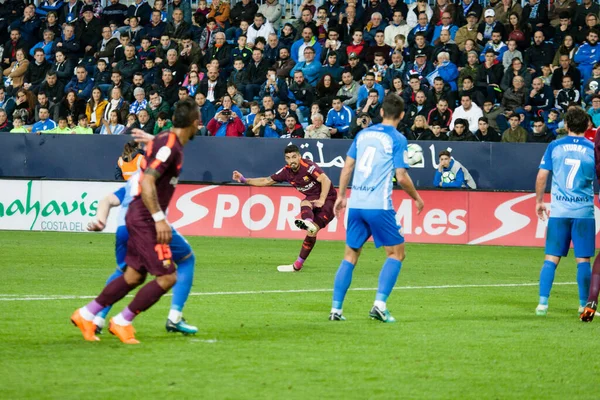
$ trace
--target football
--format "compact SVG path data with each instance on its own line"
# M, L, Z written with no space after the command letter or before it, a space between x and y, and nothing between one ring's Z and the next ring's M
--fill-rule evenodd
M407 146L407 154L408 162L409 166L413 167L419 164L423 164L423 151L420 145L412 143Z
M449 183L454 181L455 179L455 175L454 173L450 171L445 171L447 172L443 172L442 177L442 182L445 183Z

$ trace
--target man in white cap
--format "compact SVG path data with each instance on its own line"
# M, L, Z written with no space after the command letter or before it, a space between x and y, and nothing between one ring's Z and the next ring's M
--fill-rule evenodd
M506 32L505 28L503 24L496 20L495 15L495 11L492 9L487 9L484 13L484 21L480 24L478 28L477 41L480 46L485 46L492 38L492 32L496 31L502 33L502 40L505 40L506 36Z

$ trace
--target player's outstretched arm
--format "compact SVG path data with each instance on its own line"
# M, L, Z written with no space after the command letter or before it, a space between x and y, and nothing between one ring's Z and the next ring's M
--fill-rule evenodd
M87 227L88 231L101 231L105 228L107 219L111 208L119 206L121 204L119 199L113 192L100 201L98 205L96 216L93 220L88 223Z
M417 214L420 214L424 207L424 203L422 199L414 186L414 184L407 171L405 168L396 168L396 177L397 181L406 193L414 200L417 207Z
M141 185L141 194L142 200L155 222L157 234L157 244L166 244L170 243L172 234L171 228L166 221L166 216L159 206L156 185L156 181L161 174L156 170L149 167L144 173L140 183Z
M251 178L246 178L237 170L233 172L232 179L237 182L247 184L252 186L261 187L270 186L276 183L271 177Z
M536 178L536 213L539 219L543 221L551 215L545 204L543 200L544 195L546 187L547 181L550 171L545 169L539 169L538 174Z
M145 146L149 143L153 141L155 138L155 136L151 135L140 129L133 129L131 135L137 143L141 143Z
M346 195L347 187L350 181L355 165L355 159L347 155L340 177L340 182L338 192L338 196L335 203L334 207L335 215L339 218L341 211L346 208L347 203L347 199Z

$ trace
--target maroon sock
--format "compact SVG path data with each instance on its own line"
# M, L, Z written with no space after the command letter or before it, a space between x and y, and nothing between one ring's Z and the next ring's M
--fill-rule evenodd
M114 304L123 298L133 289L125 280L124 276L120 276L112 281L105 287L101 293L96 299L95 301L104 307L109 306Z
M593 301L597 303L600 290L600 257L596 257L594 261L590 286L590 290L588 300L588 302Z
M310 254L316 242L316 237L306 236L303 242L301 250L299 256L301 259L306 260Z
M311 222L314 218L314 214L312 208L309 206L301 206L301 218L305 220L311 220Z
M158 301L167 291L160 286L156 280L153 280L140 289L132 301L128 306L129 310L136 314L136 315L148 309Z

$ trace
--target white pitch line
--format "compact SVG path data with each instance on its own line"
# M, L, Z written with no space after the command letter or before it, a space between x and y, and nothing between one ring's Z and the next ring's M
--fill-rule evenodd
M477 284L455 285L406 286L401 286L393 288L396 290L412 290L445 289L491 288L506 287L525 287L538 286L538 283L506 283L502 284ZM307 289L275 290L243 291L219 292L202 292L190 293L190 296L209 296L232 295L280 294L291 293L308 293L331 292L331 288L326 289ZM58 295L34 295L0 294L0 302L5 301L39 301L93 299L98 296ZM351 291L374 291L378 288L350 288ZM555 282L554 285L576 285L576 282ZM165 296L173 295L170 293Z

